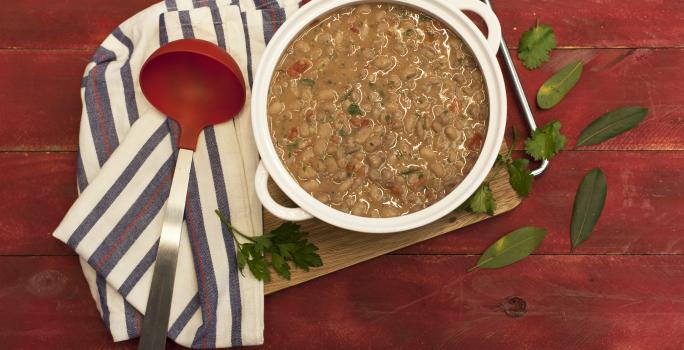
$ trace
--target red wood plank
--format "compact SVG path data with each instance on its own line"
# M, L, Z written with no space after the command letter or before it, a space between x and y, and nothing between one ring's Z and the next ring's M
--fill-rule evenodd
M534 0L494 0L494 4L500 19L506 39L511 46L517 45L520 35L534 24L537 17L554 27L561 46L582 47L671 47L684 45L684 27L677 24L684 22L684 4L678 1L644 0L573 1L557 0L538 1ZM122 21L158 0L100 0L95 2L84 0L56 1L24 0L8 2L0 14L0 48L94 48Z
M83 72L91 54L82 52L44 51L1 51L0 56L0 114L2 118L2 126L0 130L0 150L72 150L76 149L79 121L81 113L80 90L80 83Z
M549 232L539 250L540 253L559 254L568 253L570 248L569 233L572 207L577 187L587 171L595 167L601 167L607 178L608 192L605 206L601 217L591 237L577 249L577 253L596 254L684 254L684 241L680 238L684 228L684 213L681 209L684 199L684 152L611 152L595 151L573 152L563 152L552 161L547 173L536 179L531 195L518 207L511 212L404 249L400 253L422 254L431 253L466 253L477 254L501 236L519 227L531 225L548 228Z
M684 254L684 241L680 238L684 228L684 212L680 209L684 201L684 152L636 152L571 151L561 153L552 163L547 173L537 180L531 196L512 212L405 249L401 253L418 254L477 254L502 235L522 226L533 225L549 228L549 234L538 252L553 254L569 252L569 223L575 191L583 175L592 167L602 167L607 177L609 190L605 209L592 237L578 249L577 253L605 254ZM8 167L0 174L0 198L13 198L0 204L0 254L70 254L69 250L49 235L75 198L74 158L72 154L24 154L8 153L0 155L0 162Z
M644 50L594 50L582 49L578 50L559 50L555 52L552 62L540 69L531 72L519 67L529 100L533 101L537 89L553 72L565 63L580 58L588 61L583 77L575 88L560 105L549 111L540 111L535 107L536 117L543 123L556 118L562 120L564 133L569 136L569 146L573 146L581 130L594 118L605 112L624 105L641 104L652 109L647 119L638 129L595 148L616 150L625 149L684 149L684 101L681 97L684 93L684 71L678 68L684 66L684 49ZM70 52L40 51L41 55L31 51L11 52L0 50L0 102L0 115L5 116L0 133L0 150L75 150L77 146L78 119L80 115L81 105L79 93L80 79L89 54ZM509 95L509 122L525 131L517 105Z
M655 150L684 149L684 99L684 85L680 83L684 78L684 71L679 68L684 64L684 49L667 50L659 49L614 50L582 49L578 50L555 50L551 62L534 71L528 71L516 60L516 65L539 125L558 118L563 124L562 132L568 136L568 147L573 147L581 131L592 121L604 113L623 106L634 105L641 105L650 109L647 119L637 128L626 134L597 146L592 146L591 149L615 150ZM586 62L582 77L574 88L559 105L548 111L541 111L536 105L536 92L545 80L565 65L576 60L581 60ZM519 130L526 130L519 113L517 105L513 103L512 96L509 91L509 123L516 126Z
M160 1L157 0L105 0L93 1L79 0L61 1L24 0L20 1L8 1L4 10L0 14L0 21L2 29L0 33L0 48L59 48L80 49L97 47L116 26L129 17L148 6Z
M0 304L3 310L3 316L0 320L0 342L3 348L67 349L86 348L95 348L94 343L112 348L111 340L102 322L81 271L80 266L76 257L1 257L0 262L0 278L4 281L0 286Z
M684 345L681 330L684 325L684 302L682 296L684 281L684 260L679 256L532 256L517 264L500 270L465 272L476 260L476 256L386 256L266 297L265 310L265 349L348 349L352 348L445 349L681 349ZM135 341L114 345L104 330L74 257L0 257L0 293L4 315L0 320L0 342L7 348L113 349L135 347ZM526 303L525 311L515 312L515 303L507 303L510 297L518 297Z
M73 153L57 153L53 154L33 153L0 153L0 163L2 167L0 174L0 239L0 255L13 254L72 254L71 250L49 235L59 223L76 196L75 171L75 158Z

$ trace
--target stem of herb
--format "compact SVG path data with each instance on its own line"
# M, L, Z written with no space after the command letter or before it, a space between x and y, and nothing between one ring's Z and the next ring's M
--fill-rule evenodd
M234 240L235 240L239 247L241 245L237 240L235 236L235 232L236 233L243 238L248 240L252 242L256 241L252 238L242 233L229 222L217 208L215 212L219 218L222 223L227 226L233 235Z

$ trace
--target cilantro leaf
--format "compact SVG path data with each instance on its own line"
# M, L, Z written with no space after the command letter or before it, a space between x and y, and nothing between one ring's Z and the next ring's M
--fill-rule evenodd
M363 114L363 113L360 107L357 103L353 103L348 106L347 111L350 115L354 116Z
M309 86L311 87L315 85L315 81L312 79L301 79L300 82L301 83L307 86Z
M479 213L486 213L490 215L493 215L496 208L496 203L493 197L491 189L488 183L485 183L480 186L472 196L463 204L458 208L472 212Z
M528 168L529 162L527 159L522 158L518 159L513 159L511 162L507 163L507 168L509 175L509 181L512 187L520 196L524 197L528 197L533 181L533 176Z
M302 270L307 271L312 267L322 267L322 260L317 253L318 247L308 241L306 237L308 233L300 231L300 226L291 222L286 222L274 229L268 234L254 237L246 236L238 230L222 215L220 211L216 210L217 215L221 221L229 230L237 247L236 259L241 274L247 266L254 277L259 280L267 282L271 280L271 268L279 275L288 280L291 278L291 263ZM239 236L248 242L242 243L238 240Z
M541 128L537 128L533 133L532 136L525 141L525 151L536 160L546 159L549 160L553 158L564 146L566 142L566 138L560 133L561 123L557 120L555 120Z
M537 24L527 32L523 33L519 42L518 55L524 66L529 69L535 69L539 67L550 59L549 54L552 49L556 48L556 39L553 30L550 26L540 24L537 20Z

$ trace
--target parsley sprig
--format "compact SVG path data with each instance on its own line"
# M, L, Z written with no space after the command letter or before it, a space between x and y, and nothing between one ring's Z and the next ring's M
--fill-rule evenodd
M565 146L566 138L560 133L561 123L556 120L544 126L535 130L532 134L525 142L525 150L526 154L537 160L545 159L550 160ZM519 196L523 197L527 197L531 190L533 182L533 176L529 168L529 160L524 158L512 158L512 152L519 137L515 128L513 128L513 137L512 144L507 153L499 155L496 163L506 167L509 175L509 183ZM496 203L491 190L489 182L485 181L468 200L461 205L459 209L477 213L486 213L492 216L496 208Z
M312 267L319 267L323 264L320 257L317 253L318 247L308 241L306 237L308 233L300 231L300 226L291 222L286 222L274 229L269 234L251 237L244 234L234 227L218 209L214 211L224 225L229 229L237 247L237 263L242 274L246 265L256 279L267 282L271 280L271 268L279 275L288 280L292 277L290 263L307 272ZM238 236L247 241L242 243L238 240Z

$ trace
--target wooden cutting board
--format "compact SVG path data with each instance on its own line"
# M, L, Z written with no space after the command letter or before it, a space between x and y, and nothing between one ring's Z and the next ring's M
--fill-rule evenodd
M404 232L388 234L371 234L349 231L332 226L317 219L313 219L301 222L303 231L309 232L309 240L319 247L319 254L323 261L323 267L311 269L308 273L296 268L292 270L291 280L286 280L274 274L274 279L265 285L265 294L269 294L316 278L425 240L450 232L462 227L490 218L488 215L456 211L429 225ZM512 210L522 201L510 186L507 171L501 166L495 166L490 175L490 186L497 202L496 215ZM294 205L274 183L270 181L269 189L275 200L284 205L289 206ZM264 210L263 215L265 233L284 222ZM508 151L504 144L500 153Z

